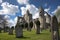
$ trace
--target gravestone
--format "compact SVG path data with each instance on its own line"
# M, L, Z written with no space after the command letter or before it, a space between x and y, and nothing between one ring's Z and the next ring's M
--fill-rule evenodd
M51 28L52 36L52 40L59 40L59 31L58 22L56 17L55 14L52 18L51 16Z
M33 21L30 21L29 25L30 27L30 32L33 26Z
M18 17L18 19L15 29L16 34L16 38L19 38L23 37L23 26L24 26L22 17Z
M36 31L37 34L40 34L40 22L37 18L35 21L36 27L37 28Z
M13 35L14 26L13 28L13 25L10 29L9 27L9 35Z

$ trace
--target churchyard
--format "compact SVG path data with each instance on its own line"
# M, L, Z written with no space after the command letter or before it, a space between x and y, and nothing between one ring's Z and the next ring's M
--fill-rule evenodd
M60 39L59 35L60 37L59 33L60 35L59 30L59 24L57 19L55 15L51 16L46 12L45 12L43 8L41 7L40 6L39 13L39 18L33 19L32 18L32 13L31 15L28 9L27 12L23 17L18 16L17 22L15 26L10 26L12 27L6 26L6 21L2 22L5 23L1 26L0 27L0 40L60 40ZM1 22L0 24L2 24ZM3 29L2 27L3 25ZM46 13L46 16L45 14Z

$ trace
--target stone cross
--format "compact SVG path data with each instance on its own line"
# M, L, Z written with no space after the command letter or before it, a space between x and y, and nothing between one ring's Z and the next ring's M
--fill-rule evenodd
M51 28L52 36L52 40L59 40L59 31L58 22L56 17L55 14L52 18L51 16Z

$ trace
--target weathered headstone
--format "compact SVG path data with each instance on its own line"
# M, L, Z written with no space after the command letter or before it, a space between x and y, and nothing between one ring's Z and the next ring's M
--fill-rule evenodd
M55 14L52 18L51 16L51 28L52 36L52 40L59 40L59 31L58 22L56 17Z
M19 38L23 37L23 28L24 24L23 26L23 21L22 17L18 17L17 26L16 24L15 30L16 34L16 38Z
M13 33L14 27L10 27L12 28L9 28L9 35L13 35Z
M37 34L40 34L40 22L37 18L36 21L35 20L37 30L36 31Z

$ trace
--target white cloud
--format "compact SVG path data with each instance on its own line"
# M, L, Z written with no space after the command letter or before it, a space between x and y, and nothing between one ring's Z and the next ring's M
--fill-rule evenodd
M27 6L26 4L26 9L28 9L32 15L33 14L34 14L38 12L38 8L34 5L32 4L30 5L29 3Z
M33 15L33 19L39 18L39 13L37 11L37 13Z
M21 11L22 15L26 14L26 8L25 7L21 7Z
M34 20L35 16L40 16L38 14L38 9L35 5L31 4L27 4L29 5L26 5L26 7L21 7L21 11L22 15L26 14L26 11L29 10L33 17ZM38 15L36 15L36 14L37 14Z
M9 24L10 20L10 16L6 15L5 14L4 19L7 23L5 23L7 27Z
M1 3L4 1L0 0L0 4Z
M56 9L52 12L55 16L56 14L56 16L58 20L59 23L60 21L60 6L57 6L57 9Z
M10 16L6 15L5 14L4 19L9 20L10 18Z
M26 7L22 7L20 8L21 10L22 16L27 13L26 12L28 9L31 14L32 14L33 18L33 19L38 18L35 16L40 16L38 14L38 9L35 5L31 4L29 4L29 0L18 0L16 1L20 4L26 4ZM37 14L38 15L36 15L36 14Z
M46 8L45 10L44 8L44 11L49 12L50 8Z
M17 19L19 18L15 17L14 22L14 27L17 23Z
M6 26L12 27L12 26L16 27L15 26L17 22L17 17L14 18L14 20L9 17L11 16L6 15L5 14L4 19L7 21Z
M56 13L59 9L60 11L60 6L58 6L57 9L56 9L51 13Z
M16 1L20 4L28 4L28 1L30 0L18 0Z
M8 26L10 27L14 26L14 22L11 18L9 21L8 19Z
M15 26L17 22L17 17L15 17L14 20L10 19L9 21L8 19L8 26L12 27L12 26L16 27Z
M5 2L1 4L1 5L3 9L1 10L0 11L0 15L3 14L13 15L19 11L18 6L7 3L9 2Z

